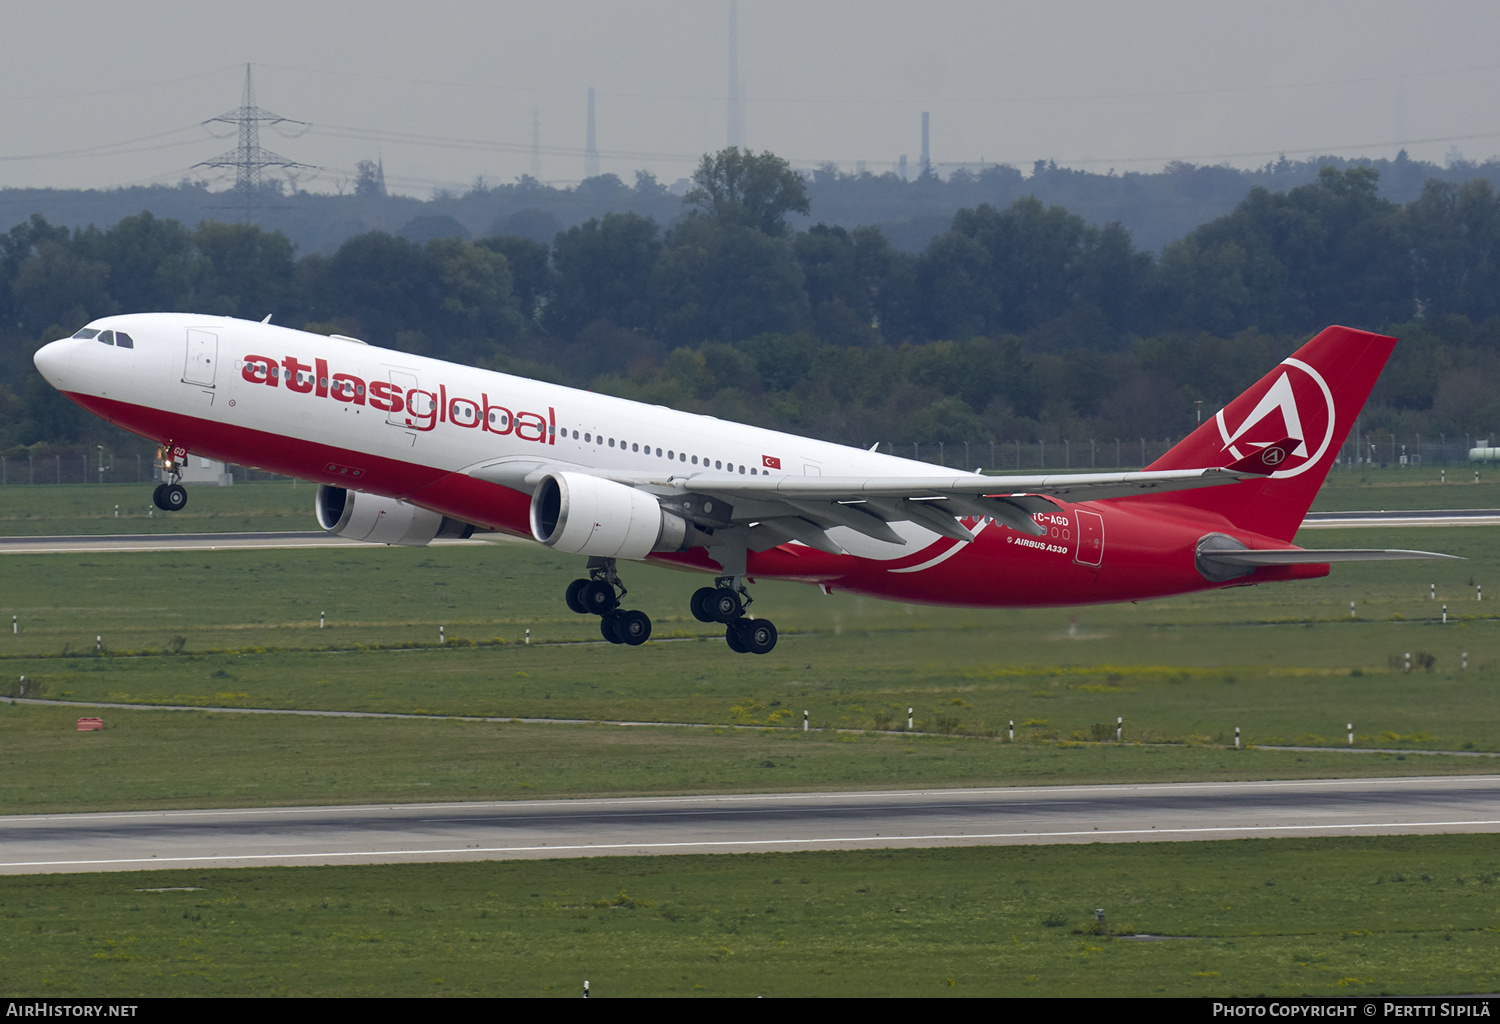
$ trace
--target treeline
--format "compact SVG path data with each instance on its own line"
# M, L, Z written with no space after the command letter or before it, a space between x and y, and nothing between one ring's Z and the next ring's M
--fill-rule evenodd
M177 309L245 317L360 337L375 343L860 444L1176 436L1191 428L1198 404L1216 409L1314 331L1333 322L1394 332L1407 339L1381 383L1364 426L1416 433L1484 433L1500 420L1500 201L1487 180L1428 181L1415 201L1383 200L1373 168L1323 168L1315 182L1282 192L1256 188L1231 212L1151 255L1117 224L1098 225L1032 198L965 209L917 255L900 252L876 227L789 226L813 212L806 182L775 157L728 150L704 160L683 203L687 215L668 228L638 213L608 213L556 234L550 245L516 235L414 240L377 231L355 236L330 255L296 256L286 236L251 226L206 222L194 229L144 212L103 231L61 229L36 216L0 237L0 447L20 454L40 443L93 443L101 428L57 399L29 364L36 345L111 312Z

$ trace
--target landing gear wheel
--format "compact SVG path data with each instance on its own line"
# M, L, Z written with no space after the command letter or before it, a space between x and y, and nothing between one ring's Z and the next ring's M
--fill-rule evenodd
M187 492L182 485L174 483L162 486L159 496L154 499L159 507L166 511L179 511L187 504Z
M601 616L600 623L600 629L602 637L611 644L621 644L626 643L621 631L620 617L613 613Z
M746 624L744 620L738 620L727 624L725 638L730 649L736 653L748 653L748 648L745 643L742 627Z
M738 593L732 590L721 588L714 590L712 599L705 601L705 607L716 621L728 624L739 618L743 610L743 604Z
M743 620L739 623L742 642L749 653L758 654L767 654L777 645L778 633L772 621L762 619Z
M586 614L591 610L583 601L582 592L589 586L590 581L586 579L576 579L569 584L566 590L565 598L568 608L577 614Z
M165 483L156 485L153 494L153 504L158 508L164 510L168 510L163 494L167 486Z
M591 580L580 590L579 596L587 612L598 614L602 616L614 611L619 604L613 587L609 583L599 580Z
M626 611L617 613L609 617L614 619L616 624L615 629L625 644L637 646L647 641L651 634L652 626L650 618L642 611Z
M713 606L718 592L716 588L710 587L703 587L693 593L690 599L690 608L694 616L698 621L708 623L716 621L713 611Z

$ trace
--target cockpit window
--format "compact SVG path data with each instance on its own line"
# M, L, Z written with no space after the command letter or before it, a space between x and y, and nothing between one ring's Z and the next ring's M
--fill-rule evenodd
M133 349L133 340L129 335L122 332L115 332L115 343L117 347Z
M96 340L101 343L108 345L114 345L114 332L112 331L106 330L99 334Z
M98 329L88 328L83 328L76 333L72 338L79 339L91 339L100 333Z

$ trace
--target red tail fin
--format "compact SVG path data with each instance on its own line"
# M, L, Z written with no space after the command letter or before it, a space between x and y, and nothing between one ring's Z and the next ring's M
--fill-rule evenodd
M1287 438L1297 441L1275 472L1265 479L1227 487L1182 492L1154 500L1195 507L1222 515L1236 526L1290 542L1315 497L1397 341L1393 338L1334 325L1323 331L1146 469L1158 470L1229 466Z

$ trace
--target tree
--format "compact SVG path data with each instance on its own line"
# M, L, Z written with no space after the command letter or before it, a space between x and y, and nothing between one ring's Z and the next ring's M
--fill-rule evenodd
M789 213L809 214L810 208L804 181L786 161L768 152L758 155L730 147L713 155L705 155L693 177L695 187L685 195L684 202L701 215L711 217L722 224L748 227L773 237L783 237L789 229L785 219Z
M669 345L695 345L711 340L738 342L764 332L791 333L804 321L808 310L802 272L787 241L736 223L726 224L702 217L689 219L678 226L652 275L651 289L660 335Z
M610 213L599 219L593 219L558 234L553 250L553 261L557 274L553 298L544 311L544 321L551 332L571 337L595 320L604 320L628 329L648 328L651 316L648 296L651 274L661 249L656 221L633 214Z

